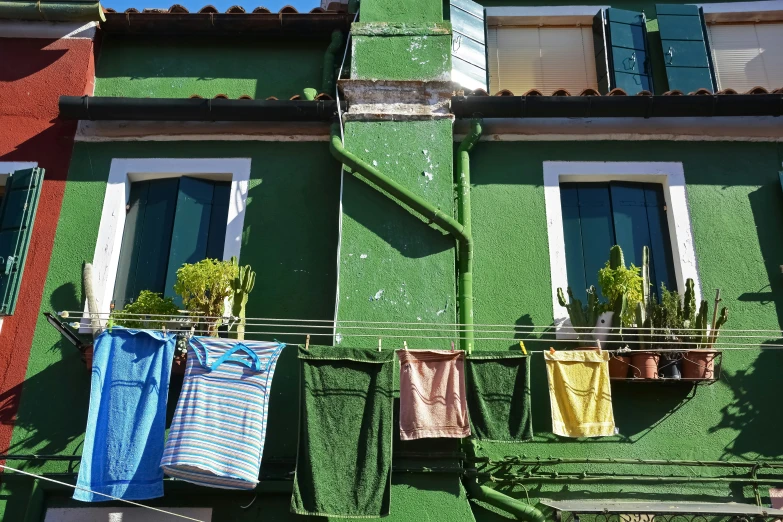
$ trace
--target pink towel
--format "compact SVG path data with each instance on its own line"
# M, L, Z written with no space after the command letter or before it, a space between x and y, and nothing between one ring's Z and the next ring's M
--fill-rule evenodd
M464 352L443 350L398 350L397 354L401 363L400 388L400 440L443 437L454 438L462 438L470 435L464 379Z

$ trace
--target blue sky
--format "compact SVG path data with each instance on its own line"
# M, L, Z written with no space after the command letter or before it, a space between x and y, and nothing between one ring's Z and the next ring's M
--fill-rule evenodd
M307 12L320 5L320 0L238 0L234 1L226 0L112 0L102 0L101 2L104 7L112 8L120 12L130 7L136 8L140 10L144 8L167 8L176 3L183 5L191 12L195 12L202 7L209 4L214 5L218 10L222 12L233 5L240 5L245 8L248 12L256 7L263 6L275 12L285 5L291 5L301 12Z

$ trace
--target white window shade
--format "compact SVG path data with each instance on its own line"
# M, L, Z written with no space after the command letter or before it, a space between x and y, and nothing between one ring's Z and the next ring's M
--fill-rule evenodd
M708 31L715 72L719 89L731 88L739 92L745 92L757 86L770 90L783 87L783 23L746 23L744 24L716 24L708 25Z
M555 90L566 89L572 94L577 94L587 88L597 89L597 82L592 31L592 27L507 27L493 26L488 28L488 66L490 74L490 90L493 94L505 88L520 96L531 89L537 89L545 95L551 95Z

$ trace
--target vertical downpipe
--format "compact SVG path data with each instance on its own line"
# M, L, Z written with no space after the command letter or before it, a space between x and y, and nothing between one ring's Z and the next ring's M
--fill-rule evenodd
M460 347L468 353L472 353L474 340L473 321L473 281L472 277L473 249L471 221L470 184L470 161L469 152L478 141L482 133L482 129L479 120L471 120L471 129L459 146L457 156L458 194L458 219L464 228L464 233L472 241L460 243L458 265L459 269L458 284L459 320L461 332L460 339Z

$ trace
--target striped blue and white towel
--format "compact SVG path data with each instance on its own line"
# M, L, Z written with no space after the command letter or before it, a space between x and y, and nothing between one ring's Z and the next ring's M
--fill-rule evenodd
M186 372L182 389L160 466L167 475L200 485L226 489L253 489L258 481L266 430L270 389L277 360L285 345L280 343L229 340L194 336L189 343Z

